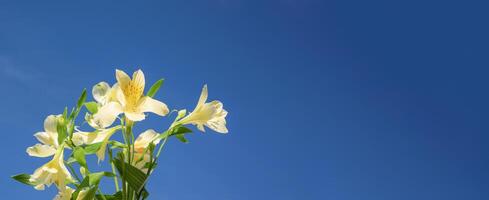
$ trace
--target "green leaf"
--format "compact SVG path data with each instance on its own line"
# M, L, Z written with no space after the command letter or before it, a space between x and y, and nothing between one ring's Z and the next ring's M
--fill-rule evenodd
M77 185L76 184L77 188L74 193L73 191L72 197L74 197L71 199L79 199L77 198L79 193L83 188L88 187L89 187L89 181L90 183L89 176L86 176L79 185Z
M99 143L94 143L86 146L84 147L85 153L86 154L95 154L100 148L102 144L102 142L97 142Z
M134 190L135 190L139 197L141 195L145 196L149 195L144 187L148 176L140 170L129 164L121 160L121 158L114 158L113 162L122 178L124 175L124 178L130 187ZM123 172L123 169L125 169L126 173Z
M66 118L65 117L59 118L58 116L57 121L57 126L58 140L58 144L62 144L67 136L67 130L65 122L67 120L65 120Z
M84 104L86 108L90 113L94 114L98 112L98 104L96 102L92 101L91 102L87 102Z
M65 120L67 117L68 112L68 108L66 106L62 115Z
M120 191L112 195L104 195L105 199L106 200L122 200L122 192ZM102 198L102 195L96 195L97 200L104 200L104 198Z
M157 81L152 85L147 93L147 96L151 97L155 97L154 96L157 92L163 83L164 79L161 79Z
M73 156L78 163L82 166L88 169L86 162L85 155L85 151L84 149L80 147L76 147L73 152Z
M11 177L13 178L13 179L18 181L24 184L34 186L32 185L36 185L34 183L29 180L30 179L30 175L28 174L18 174Z
M110 172L105 172L105 171L103 172L92 173L88 176L90 177L89 180L90 185L98 185L102 177L113 177L116 175Z
M191 133L192 131L192 130L184 126L180 126L174 129L173 130L172 134L170 135L178 135L182 134Z
M77 102L77 109L80 109L81 107L84 103L86 99L86 89L83 89L82 93Z
M110 144L112 149L115 148L126 148L127 145L124 144L117 141L111 140L108 142Z
M180 140L180 141L184 143L188 143L188 141L184 136L184 134L179 134L175 135L176 138Z

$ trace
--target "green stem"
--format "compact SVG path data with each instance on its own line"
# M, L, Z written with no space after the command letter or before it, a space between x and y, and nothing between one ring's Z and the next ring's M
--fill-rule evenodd
M110 162L113 175L114 174L116 174L115 166L113 162L113 155L112 150L108 148L109 158L110 156ZM116 192L120 191L119 185L118 182L118 178L119 177L115 176L112 178L114 179L114 183L116 191Z
M104 195L100 189L99 187L97 190L101 196L103 200L107 200L106 199Z
M74 169L70 163L66 163L71 172L75 177L78 181L79 182L81 183L81 180L78 176Z

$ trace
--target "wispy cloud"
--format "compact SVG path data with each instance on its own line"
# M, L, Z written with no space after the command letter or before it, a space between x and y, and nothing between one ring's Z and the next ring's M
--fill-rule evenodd
M0 56L0 76L3 78L11 79L12 80L25 85L28 85L34 78L33 74L28 73L20 68L20 67L12 63L11 59L5 56Z

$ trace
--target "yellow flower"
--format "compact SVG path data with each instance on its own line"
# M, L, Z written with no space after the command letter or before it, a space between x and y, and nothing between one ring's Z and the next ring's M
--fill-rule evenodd
M65 188L66 184L74 181L71 175L68 170L64 164L63 155L63 148L59 148L56 153L52 160L47 163L34 171L29 180L31 182L35 184L35 189L40 190L44 190L45 186L50 186L53 182L59 188Z
M116 70L116 78L118 82L109 90L107 85L103 84L96 87L94 97L98 101L105 103L90 120L90 124L96 128L104 128L109 126L114 122L118 115L122 113L131 121L141 121L145 119L144 112L151 112L164 117L169 111L167 105L148 96L144 96L145 80L143 72L140 69L133 73L132 79L124 72L120 70Z
M39 132L33 135L43 144L35 144L35 145L28 148L27 148L26 152L31 156L40 157L46 157L51 156L55 153L58 146L59 146L58 141L57 125L57 121L60 115L50 115L45 119L44 124L44 132Z
M133 73L132 79L124 72L120 70L116 70L116 78L120 87L121 91L117 94L117 98L121 105L124 113L127 118L132 121L140 121L145 119L144 112L152 112L156 114L161 116L165 116L169 111L168 107L162 102L156 100L148 96L144 96L143 94L145 86L145 77L142 71L138 70Z
M134 145L134 152L133 150L134 158L134 162L135 160L134 166L139 169L145 173L146 173L148 169L147 169L145 165L151 161L150 151L145 149L152 143L156 144L155 145L159 143L161 139L157 138L161 135L151 129L149 129L139 135L137 139L135 140Z
M60 189L58 193L54 198L53 200L70 200L72 195L74 191L75 190L67 186L63 189Z
M75 132L73 135L72 140L74 144L78 146L83 144L87 144L101 143L99 150L96 153L99 162L103 160L104 160L106 147L110 138L115 132L121 128L120 126L116 126L108 129L102 129L92 132Z
M208 95L207 85L204 85L202 92L197 105L195 109L188 115L179 121L179 124L192 124L196 125L199 130L205 132L204 125L211 129L217 132L222 133L227 133L228 131L226 127L226 121L225 117L227 116L227 111L223 109L223 104L219 101L215 100L209 103L205 103L207 99Z

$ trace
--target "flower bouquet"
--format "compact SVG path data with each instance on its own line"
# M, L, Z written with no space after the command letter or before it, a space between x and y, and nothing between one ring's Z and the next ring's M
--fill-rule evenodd
M201 132L207 127L219 133L227 133L226 120L227 111L223 109L223 104L219 101L206 102L208 96L207 85L203 87L200 97L194 110L189 113L184 109L170 111L166 104L153 98L163 83L163 79L157 80L145 94L145 78L141 69L134 72L132 78L119 69L115 71L117 82L112 86L105 82L101 82L92 87L93 101L86 102L86 90L83 91L74 108L69 111L67 107L62 114L48 116L44 122L44 131L33 134L40 143L27 148L26 152L31 156L51 159L48 162L37 169L31 174L19 174L11 177L22 183L33 186L36 190L43 190L54 183L59 191L54 200L131 200L148 199L149 193L145 187L149 177L155 169L162 149L169 138L174 137L183 142L187 142L185 135L193 131L186 126L195 125ZM166 116L176 112L175 118L166 131L160 133L152 129L147 130L137 135L133 133L133 127L145 119L148 112L161 116ZM108 156L108 164L111 171L92 171L87 163L86 157L94 154L97 158L100 165ZM112 179L115 191L108 194L102 192L99 186L102 178ZM75 123L81 111L85 111L83 123L87 123L94 130L88 131L81 131ZM115 141L112 136L120 133L124 141ZM78 167L79 171L74 170Z

